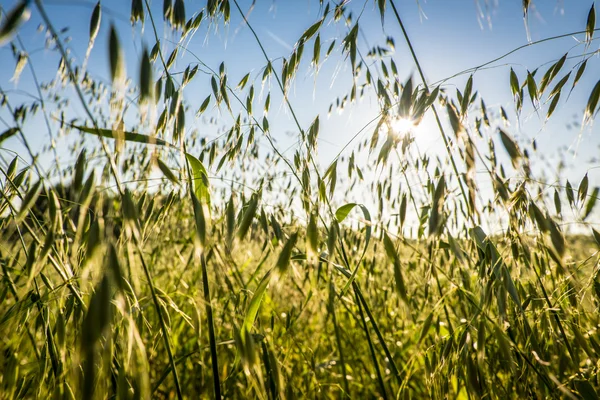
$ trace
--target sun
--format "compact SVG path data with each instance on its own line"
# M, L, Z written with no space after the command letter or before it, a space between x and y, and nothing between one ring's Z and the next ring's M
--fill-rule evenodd
M399 138L406 136L408 134L415 134L418 126L412 119L408 118L396 118L390 122L390 126L393 134Z

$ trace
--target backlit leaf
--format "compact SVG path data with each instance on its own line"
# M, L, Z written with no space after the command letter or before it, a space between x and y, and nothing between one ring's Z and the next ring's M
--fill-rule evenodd
M154 145L167 146L165 147L178 148L171 144L161 139L133 132L125 131L120 133L124 136L124 140L132 142ZM75 125L70 125L71 127L86 133L89 133L97 136L109 138L116 139L115 135L113 130L109 129L96 129L92 127L81 126Z
M211 200L210 190L210 186L208 178L208 174L205 167L197 158L187 152L185 155L190 167L192 175L193 185L194 192L200 202L207 204L208 209L210 210Z
M358 204L354 203L350 203L344 205L339 208L338 209L335 214L336 215L336 219L340 222L342 222L354 208Z

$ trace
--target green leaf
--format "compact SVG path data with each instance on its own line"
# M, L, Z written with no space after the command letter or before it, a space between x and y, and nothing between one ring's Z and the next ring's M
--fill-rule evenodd
M349 214L354 208L358 204L354 203L349 203L344 205L339 208L338 209L335 214L336 218L339 222L341 222L346 219L346 218Z
M192 176L193 189L199 201L205 203L210 211L211 200L210 187L208 178L208 174L203 164L195 157L189 153L185 153L185 155L191 170Z
M269 270L262 278L250 301L241 329L242 332L250 332L253 326L255 321L267 288L270 282L272 270Z
M125 141L133 142L151 145L157 145L177 149L177 147L168 142L158 138L148 136L133 132L125 131L122 132ZM102 137L113 139L120 138L110 129L104 129L89 127L75 125L66 123L68 125L80 131Z

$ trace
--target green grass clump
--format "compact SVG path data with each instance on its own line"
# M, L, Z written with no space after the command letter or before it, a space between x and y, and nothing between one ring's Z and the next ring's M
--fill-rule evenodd
M16 31L31 7L42 19L51 47L62 59L53 85L38 83L34 67L31 72L40 98L57 104L16 104L0 86L0 112L12 115L11 127L0 135L0 143L20 137L24 147L22 154L0 148L0 333L0 398L262 398L502 398L598 398L599 389L600 234L592 226L598 191L586 174L575 188L568 180L539 178L535 144L516 141L506 122L528 109L550 118L568 81L572 90L585 71L596 30L593 5L581 35L582 59L569 73L562 57L536 75L528 72L521 83L514 69L506 73L517 115L487 108L474 87L474 75L468 75L464 89L451 92L446 85L428 85L394 0L376 2L375 12L399 25L421 79L400 79L391 53L394 38L368 56L360 51L360 26L344 3L320 1L319 19L305 30L287 59L270 59L238 1L210 1L190 18L191 3L165 1L163 24L178 40L168 45L158 42L156 10L142 0L132 2L131 23L145 22L157 45L142 51L137 86L125 77L125 59L115 26L107 32L111 83L107 85L84 71L99 30L104 8L99 2L91 14L89 44L84 65L76 65L40 1L20 4L0 21L0 43L10 41L18 57L27 53ZM312 53L311 68L318 72L325 26L331 22L344 29L344 37L326 53L338 52L350 66L351 87L338 109L364 91L379 103L381 111L359 144L352 142L323 169L317 156L320 122L318 113L306 126L298 119L290 98L290 87L307 53ZM228 24L233 12L251 31L266 65L257 78L246 74L234 88L223 64L215 71L198 59L180 73L173 64L201 24ZM298 132L293 158L277 147L268 118L271 94L288 110ZM27 118L38 111L46 121L51 145L45 150L59 165L49 173L29 144ZM410 132L398 132L395 126L414 127L430 117L445 146L435 157L421 154ZM189 113L206 113L211 104L229 125L217 139L210 140L189 130ZM182 91L201 71L211 82L198 110L192 110ZM267 89L262 117L253 111L255 87L272 78L274 89ZM74 161L57 151L52 133L56 127L69 138ZM597 112L600 90L595 86L584 111L586 124ZM69 101L78 101L83 117L69 120Z

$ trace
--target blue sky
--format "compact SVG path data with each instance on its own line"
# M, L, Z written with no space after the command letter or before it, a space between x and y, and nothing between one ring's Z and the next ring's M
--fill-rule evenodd
M584 30L592 0L534 1L528 18L529 38L523 19L521 1L496 0L478 1L482 14L478 15L477 1L457 0L396 0L398 7L429 83L437 82L468 68L482 64L531 41ZM339 56L340 43L348 28L342 24L329 23L321 34L323 54L332 39L338 39L334 56L324 62L316 79L313 70L304 61L290 92L290 100L305 130L317 113L321 116L320 159L324 168L353 135L378 113L379 108L373 96L367 96L340 115L334 113L327 119L327 111L331 102L347 93L351 85L349 63ZM590 60L587 71L567 103L563 102L547 125L526 106L519 124L515 120L509 130L519 140L525 141L536 138L540 155L548 160L540 164L541 173L551 174L564 154L570 166L568 176L576 183L590 167L588 161L599 153L599 124L583 129L566 129L569 124L581 122L583 110L592 87L600 76L598 56ZM230 25L209 26L206 22L187 45L189 49L214 70L225 61L229 82L236 83L248 70L259 94L262 71L266 63L255 40L232 3ZM512 116L514 108L509 85L509 68L513 67L522 81L527 71L543 65L542 72L569 50L574 55L583 52L583 44L576 47L583 34L531 46L519 51L474 75L475 86L490 108L504 107ZM308 27L318 19L320 10L318 1L300 0L258 0L249 18L272 61L288 56L296 41ZM88 65L89 72L95 77L108 81L107 39L110 23L116 24L125 51L128 74L135 80L143 42L150 47L154 44L151 26L147 20L142 32L140 24L132 28L129 22L130 2L102 0L103 14L100 31ZM393 14L388 11L383 28L375 2L353 0L347 3L355 18L360 14L361 51L367 52L367 45L383 44L387 36L394 36L396 48L392 57L398 66L401 82L416 70ZM78 63L83 60L88 39L89 21L95 1L48 0L43 3L57 29L68 27L69 47ZM33 8L31 19L18 32L42 81L53 79L58 63L57 54L43 48L44 36L36 30L40 22L38 11ZM275 82L271 81L273 100L268 119L280 150L294 144L297 130L287 109L279 104ZM26 68L17 86L11 79L15 63L8 45L0 49L0 85L15 99L25 99L16 90L34 93L35 89ZM441 151L441 139L428 116L416 136L417 145L422 153ZM194 111L210 92L209 76L201 76L184 91L186 101ZM167 54L173 49L168 40L176 40L162 25L162 1L153 0L152 4L160 36ZM216 127L190 115L187 119L188 129L197 129L208 136L216 135ZM32 122L28 133L35 143L43 143L47 137L40 118ZM469 75L464 74L446 82L445 87L450 91L463 87ZM190 17L204 6L205 2L186 2L186 17ZM173 71L182 71L195 58L184 54L178 60ZM600 169L590 169L591 184L600 184ZM72 116L84 116L73 96ZM3 146L22 151L16 138ZM240 0L241 9L247 11L252 1ZM210 114L218 119L227 117L213 109ZM9 10L16 2L4 1L2 7ZM581 59L567 61L565 71ZM594 42L589 51L598 50L598 43ZM304 53L313 52L310 43ZM361 138L367 138L370 133L367 129ZM5 121L11 120L0 110Z

